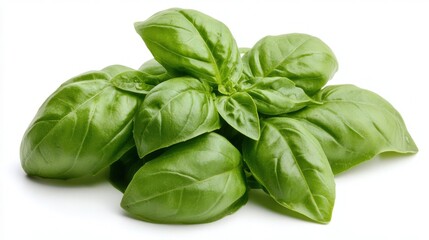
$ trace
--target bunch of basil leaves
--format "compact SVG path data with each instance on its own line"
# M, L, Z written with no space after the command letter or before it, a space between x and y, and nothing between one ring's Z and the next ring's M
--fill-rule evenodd
M221 22L195 10L169 9L154 15L145 21L136 23L135 27L154 57L136 70L118 65L110 66L100 71L88 72L66 81L44 102L24 135L21 146L21 163L27 174L40 177L66 179L92 175L110 166L110 181L124 193L121 206L135 217L148 221L166 223L198 223L214 221L237 210L246 203L249 188L261 188L282 206L323 224L330 221L335 199L334 175L346 170L383 152L414 153L418 151L399 113L385 100L376 94L352 85L334 85L323 88L339 68L336 58L330 48L318 38L304 34L290 34L264 37L250 49L239 49L229 29Z

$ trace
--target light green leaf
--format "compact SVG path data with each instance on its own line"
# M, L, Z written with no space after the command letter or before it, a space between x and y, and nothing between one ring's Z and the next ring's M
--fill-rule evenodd
M111 65L107 67L106 67L103 69L101 71L109 75L110 76L109 80L110 79L121 73L129 71L135 71L134 69L121 65Z

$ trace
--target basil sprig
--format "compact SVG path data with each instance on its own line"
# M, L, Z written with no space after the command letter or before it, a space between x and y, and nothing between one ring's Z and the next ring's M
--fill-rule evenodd
M111 183L124 193L121 206L134 217L147 221L161 223L202 223L217 220L236 211L246 203L250 189L262 189L281 206L317 222L326 223L331 220L335 199L335 186L334 175L344 171L383 152L416 153L418 149L409 133L401 116L390 103L375 93L352 85L326 85L338 69L338 63L332 50L321 40L311 35L296 33L264 37L251 48L238 48L231 32L225 24L198 11L174 8L159 12L145 21L136 23L135 28L154 57L136 70L117 64L98 71L90 71L66 81L43 103L24 135L21 145L21 164L27 174L37 177L67 179L93 175L109 167Z

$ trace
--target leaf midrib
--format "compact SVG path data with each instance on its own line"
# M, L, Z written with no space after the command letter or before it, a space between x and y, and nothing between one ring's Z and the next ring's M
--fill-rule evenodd
M297 167L302 178L305 179L305 184L310 194L311 201L314 206L316 206L317 213L319 216L319 217L323 219L325 217L321 213L318 205L314 198L314 196L306 177L305 176L302 170L298 160L296 158L294 153L293 155L292 153L293 159ZM272 124L267 121L265 123L267 126L272 128L280 134L282 142L287 145L292 152L293 153L293 151L289 144L283 137L278 128L277 128ZM294 132L300 135L302 135L301 132L295 129L289 127L287 128L281 128L288 131ZM286 204L289 206L290 206L290 204Z
M286 61L287 61L290 56L303 45L312 39L309 37L307 37L307 38L289 52L288 55L282 58L281 61L280 61L265 74L264 72L264 75L265 77L270 76L275 69L276 69Z
M361 107L357 104L361 104L370 107L379 111L383 111L389 113L387 114L391 115L395 122L400 123L401 123L400 120L395 112L393 112L388 109L381 107L378 105L366 102L358 101L345 100L341 99L337 99L335 100L322 100L324 105L325 103L326 105L333 104L352 104L359 108ZM301 116L298 113L298 117L292 116L295 119L307 122L308 123L328 134L337 144L338 145L342 147L346 150L350 152L357 152L352 149L348 148L341 144L340 143L334 135L322 127L312 121L308 120L307 115ZM385 141L391 145L392 145L390 141ZM370 119L372 123L373 123L372 119ZM380 131L378 132L382 135ZM359 135L362 137L360 134Z
M217 65L216 58L214 57L208 42L202 36L202 34L198 28L194 23L190 17L182 11L178 11L194 28L198 34L198 35L204 43L207 50L208 50L209 54L210 61L214 67L215 73L215 77L217 81L217 84L221 84L223 79L222 78L220 72L219 66Z
M206 94L205 92L195 88L189 87L190 88L183 89L183 91L182 92L178 92L178 94L169 99L161 108L157 109L155 109L156 112L154 116L151 116L151 117L150 121L149 121L141 132L141 136L142 134L143 136L147 134L148 126L152 124L153 122L164 109L166 107L173 101L185 94L190 94L191 90L192 92L196 92L200 94ZM143 107L145 109L146 104L144 104Z

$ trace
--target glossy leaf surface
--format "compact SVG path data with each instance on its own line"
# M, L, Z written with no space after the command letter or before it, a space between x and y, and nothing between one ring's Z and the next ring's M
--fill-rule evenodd
M169 9L157 13L145 21L136 23L135 28L144 41L156 60L164 66L169 72L175 72L184 73L205 81L213 85L219 85L222 90L227 92L229 87L240 78L242 70L242 64L240 54L235 41L229 29L222 23L215 19L195 10L179 9Z
M338 64L335 56L329 47L319 39L310 35L294 33L282 35L265 37L256 43L254 47L243 56L244 71L247 76L254 77L286 77L295 82L296 86L302 88L307 94L311 95L315 93L325 85L328 80L332 78L338 67Z
M226 122L235 129L244 135L255 140L259 139L260 131L259 122L259 118L256 106L252 98L248 93L244 92L238 92L228 96L222 96L217 98L217 109L219 113Z
M314 97L316 101L322 102L322 105L312 105L300 111L287 116L299 120L320 142L328 158L334 173L338 173L346 170L362 162L372 158L379 153L391 151L402 153L414 153L418 151L417 147L409 134L402 118L392 105L378 95L370 91L362 89L352 85L336 85L326 87Z
M254 178L263 186L273 199L283 206L289 209L304 215L318 222L326 223L330 221L335 199L335 189L334 176L330 168L329 163L318 141L296 120L285 118L271 118L261 121L261 136L258 142L248 139L243 144L243 157Z
M162 148L170 146L177 143L185 141L202 134L220 128L219 118L213 98L210 92L210 88L194 78L188 77L181 77L172 79L161 83L151 90L144 100L137 113L135 119L134 136L136 144L140 157L143 157L149 153Z
M251 96L255 103L259 112L268 115L277 115L286 113L296 111L304 107L313 102L311 98L305 94L305 92L300 88L295 86L295 83L287 78L281 77L269 77L265 78L256 78L246 81L243 85L244 90Z
M68 81L55 91L42 105L24 135L21 145L21 163L27 174L48 178L60 178L65 179L94 174L111 164L134 145L132 134L133 118L138 105L139 99L114 88L108 81L110 75L103 72L92 71L86 74L81 75Z
M160 156L144 165L135 175L125 192L121 205L124 209L136 217L150 222L173 223L198 223L214 221L234 212L246 202L247 198L244 174L242 169L240 152L222 136L214 133L208 133L182 143L173 146Z
M120 89L123 90L135 93L143 94L147 94L154 86L155 85L148 84L147 81L149 81L147 74L144 73L140 71L134 70L130 71L126 71L118 74L111 79L111 84Z

